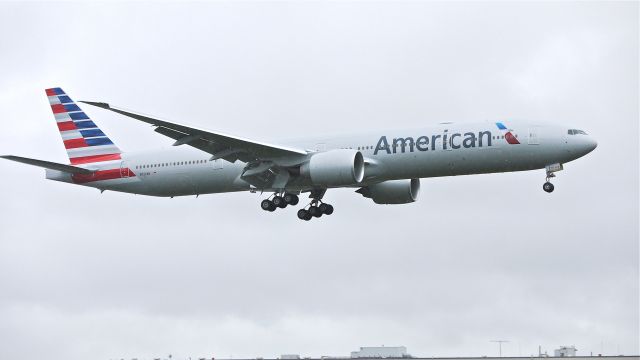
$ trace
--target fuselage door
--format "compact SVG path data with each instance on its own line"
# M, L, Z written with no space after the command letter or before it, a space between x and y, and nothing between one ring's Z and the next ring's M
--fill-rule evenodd
M126 178L130 177L130 171L125 161L122 161L120 165L120 170L121 178Z
M223 169L223 164L224 160L222 159L217 159L213 161L213 168L214 170L218 170Z
M531 145L538 145L540 144L539 133L539 127L531 127L529 128L528 139L528 144Z

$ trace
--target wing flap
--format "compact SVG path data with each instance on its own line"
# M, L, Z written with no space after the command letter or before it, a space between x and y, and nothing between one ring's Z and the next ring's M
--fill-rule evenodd
M230 162L235 162L241 155L242 150L238 149L233 149L223 145L204 139L198 134L190 135L185 133L161 126L154 130L159 133L177 141L172 145L177 146L186 144L213 155L212 156L211 160L213 160L221 158ZM247 162L253 159L246 159Z

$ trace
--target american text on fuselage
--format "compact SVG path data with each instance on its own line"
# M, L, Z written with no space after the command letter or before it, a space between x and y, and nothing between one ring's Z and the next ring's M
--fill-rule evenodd
M491 131L483 131L479 133L467 132L463 134L457 132L450 134L446 128L442 135L430 135L432 136L423 135L416 138L414 142L414 137L396 138L392 139L392 145L390 146L386 136L381 136L377 143L373 155L377 155L379 151L384 151L388 154L400 152L404 153L405 151L414 152L414 150L424 152L430 150L435 151L437 147L446 150L449 148L453 149L481 147L486 146L491 146L492 135Z

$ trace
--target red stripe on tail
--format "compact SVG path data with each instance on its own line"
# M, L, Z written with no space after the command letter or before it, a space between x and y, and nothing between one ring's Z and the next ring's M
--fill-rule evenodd
M55 105L51 105L52 110L54 114L66 112L68 111L64 108L64 105L60 104L53 104Z
M121 158L120 154L105 154L101 155L97 155L81 157L69 158L72 165L91 163L97 162L101 162L115 160L120 160Z
M65 140L63 141L66 149L70 149L82 147L87 147L88 145L85 140L84 138L75 138L77 139L73 139Z
M59 129L59 131L63 131L76 130L77 128L74 122L73 121L69 121L67 122L63 122L57 123L57 125Z

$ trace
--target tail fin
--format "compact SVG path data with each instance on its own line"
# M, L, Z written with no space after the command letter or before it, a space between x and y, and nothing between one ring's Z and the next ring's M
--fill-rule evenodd
M115 160L120 160L121 151L75 103L71 99L61 88L51 88L45 90L49 100L50 104L71 163L72 165L92 163Z

